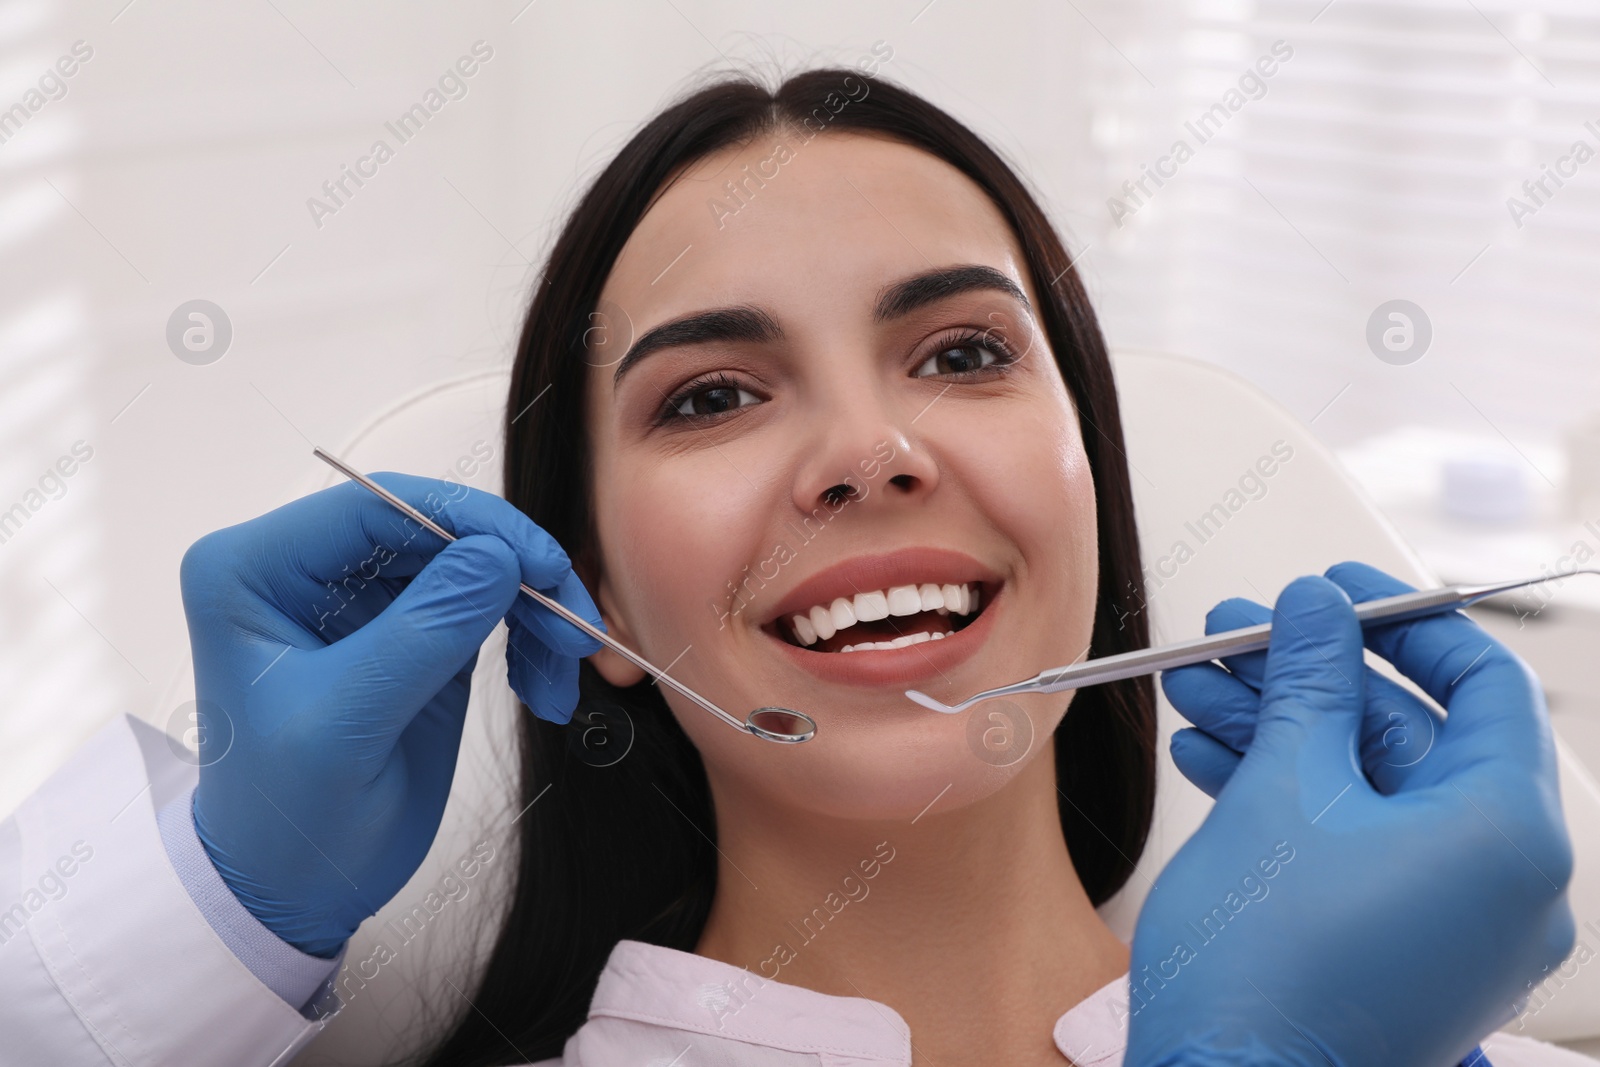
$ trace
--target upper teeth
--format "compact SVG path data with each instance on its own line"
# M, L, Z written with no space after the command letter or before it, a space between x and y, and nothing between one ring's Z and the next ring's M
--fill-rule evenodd
M978 609L980 588L977 584L941 585L927 583L920 585L905 585L856 594L853 598L837 598L830 604L813 606L807 613L791 615L790 623L801 644L810 645L829 638L860 621L875 621L891 616L905 616L932 610L941 613L970 614Z

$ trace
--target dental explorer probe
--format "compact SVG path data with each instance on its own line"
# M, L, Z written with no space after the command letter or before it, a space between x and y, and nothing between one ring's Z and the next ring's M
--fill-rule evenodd
M734 728L765 740L781 743L799 743L811 740L816 734L816 724L808 715L791 709L769 706L756 709L742 722L607 634L561 604L524 583L520 585L521 591L634 664ZM458 539L414 507L320 447L313 447L315 456L372 492L447 542ZM764 720L769 726L759 725Z
M918 704L933 711L954 714L984 700L1026 693L1050 693L1127 679L1173 668L1266 649L1270 641L1271 623L1265 623L1155 648L1129 652L1047 670L1030 679L981 692L957 704L950 706L914 689L904 694ZM1396 595L1354 605L1355 614L1363 626L1399 621L1444 613L1501 593L1578 574L1600 574L1598 568L1579 568L1561 573L1488 584L1460 584Z

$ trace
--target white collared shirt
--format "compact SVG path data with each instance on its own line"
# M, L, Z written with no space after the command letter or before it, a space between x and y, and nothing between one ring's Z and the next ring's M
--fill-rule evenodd
M538 1062L532 1067L670 1067L911 1067L911 1030L896 1010L875 1000L831 995L764 978L748 970L691 953L624 939L615 946L599 979L586 1022L567 1042L561 1057ZM1058 1051L1077 1067L1120 1067L1126 1045L1127 977L1125 973L1061 1014L1051 1033ZM1481 1045L1493 1067L1594 1067L1595 1061L1576 1053L1514 1035L1496 1033Z

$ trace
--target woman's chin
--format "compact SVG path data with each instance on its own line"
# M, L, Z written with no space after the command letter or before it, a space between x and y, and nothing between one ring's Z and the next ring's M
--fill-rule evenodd
M980 758L969 743L966 716L940 717L930 723L925 711L921 720L862 715L844 723L832 715L832 730L825 730L820 714L818 736L811 742L754 760L734 761L720 768L708 759L708 773L722 772L742 780L744 790L782 808L802 810L824 818L908 823L972 804L998 792L1038 755L1038 744L1006 761Z

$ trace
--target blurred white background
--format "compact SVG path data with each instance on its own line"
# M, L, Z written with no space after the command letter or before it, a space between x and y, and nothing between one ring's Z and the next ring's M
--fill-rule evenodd
M774 72L858 59L880 40L894 52L882 73L932 98L992 140L1031 180L1067 237L1114 346L1157 348L1217 362L1260 384L1331 443L1445 578L1503 577L1550 566L1581 542L1599 551L1600 469L1600 159L1600 8L1588 0L1075 0L736 3L719 0L475 0L447 5L176 0L0 0L0 811L9 810L98 725L126 710L165 724L164 690L187 652L176 574L181 553L199 535L276 507L312 474L311 443L337 447L366 415L430 382L507 362L538 261L567 205L635 127L696 79L732 65ZM1505 614L1507 634L1550 662L1553 709L1585 720L1600 754L1596 594L1570 582L1533 622ZM233 334L223 356L202 366L178 359L166 338L173 311L198 298L222 308ZM388 127L479 42L477 72L403 145ZM1368 341L1369 318L1391 299L1414 303L1412 347L1381 358ZM394 153L330 215L307 206L382 139ZM1219 103L1203 142L1189 126ZM1276 55L1271 77L1250 78L1259 57ZM1182 138L1193 158L1162 163Z

